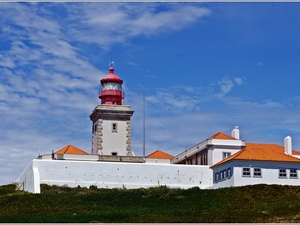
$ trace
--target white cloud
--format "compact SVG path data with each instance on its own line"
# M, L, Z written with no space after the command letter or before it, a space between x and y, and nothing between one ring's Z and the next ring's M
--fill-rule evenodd
M13 61L9 56L1 55L0 56L0 66L11 68L14 68L15 66L14 62Z
M259 66L263 66L265 64L261 62L257 62L255 65Z
M105 48L109 45L115 43L124 43L129 40L129 38L141 35L156 35L167 32L181 29L186 27L197 21L202 17L210 15L210 10L206 8L197 6L192 6L188 4L183 5L171 4L174 6L167 10L160 12L156 11L156 3L142 3L120 4L109 3L107 4L101 4L101 8L96 2L91 4L84 4L69 9L68 15L70 20L76 21L76 26L74 25L67 29L67 34L72 36L78 40L90 43L96 43ZM90 34L82 31L82 30L87 28L93 32Z
M244 80L242 78L236 77L233 79L236 84L238 85L242 85L244 82Z
M233 88L237 85L242 85L244 82L243 78L237 77L230 79L226 74L226 76L222 78L222 79L218 81L218 85L220 86L221 90L221 96L225 95L232 91Z
M170 87L162 89L157 89L155 93L148 96L146 96L147 103L154 106L161 108L165 108L164 109L174 113L175 112L179 113L180 112L190 111L193 110L198 111L199 109L198 105L204 99L198 94L202 92L201 88L197 87L183 86L172 86L174 87Z
M226 94L229 93L234 86L234 82L230 79L227 77L222 78L220 81L218 81L219 86L220 84L221 92L222 94Z

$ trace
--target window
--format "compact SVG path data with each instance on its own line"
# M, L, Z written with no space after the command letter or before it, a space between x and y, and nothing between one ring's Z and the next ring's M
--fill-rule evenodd
M254 169L253 176L256 177L262 177L261 168L254 168L253 171Z
M201 165L201 155L199 155L198 158L198 165Z
M287 178L287 176L286 169L282 168L280 168L279 171L279 178Z
M290 178L298 178L297 173L297 169L292 169L294 168L290 169Z
M102 90L122 90L121 85L121 84L110 82L106 83L105 82L102 86Z
M207 156L205 152L203 155L203 165L207 165Z
M223 159L224 159L230 156L232 154L229 152L223 152Z
M223 180L224 179L224 175L222 170L220 173L220 180Z
M93 126L92 133L93 133L97 132L98 122L94 123Z
M218 182L219 176L219 174L217 173L215 173L215 182Z
M114 156L117 156L117 152L112 152L113 157Z
M228 168L227 171L227 178L230 178L231 176L231 168Z
M112 123L112 132L118 133L117 132L117 123Z
M244 167L243 170L243 176L247 176L250 177L251 176L250 169L249 167Z

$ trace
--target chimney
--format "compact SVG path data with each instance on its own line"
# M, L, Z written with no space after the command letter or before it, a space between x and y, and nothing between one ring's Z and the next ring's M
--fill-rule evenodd
M290 136L288 136L284 138L284 148L285 154L292 155L292 140Z
M232 137L239 140L240 139L240 135L238 126L234 126L236 127L232 130L231 134L231 138Z

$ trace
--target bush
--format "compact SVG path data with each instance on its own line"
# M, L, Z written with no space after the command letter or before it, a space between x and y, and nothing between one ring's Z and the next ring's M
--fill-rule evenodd
M90 185L89 188L91 190L96 190L94 191L98 190L98 189L97 185Z
M160 198L165 199L171 197L175 197L180 191L180 189L176 188L171 188L164 185L165 186L151 187L147 189L141 189L143 193L143 197L149 197Z
M7 194L16 192L16 185L14 184L8 184L10 185L6 185L0 186L0 197L1 195L5 195Z

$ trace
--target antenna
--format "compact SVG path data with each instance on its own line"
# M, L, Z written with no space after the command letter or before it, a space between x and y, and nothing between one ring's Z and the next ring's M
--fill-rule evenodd
M145 92L143 92L143 161L145 164Z
M111 52L111 60L109 64L110 67L113 67L114 65L114 61L112 59L112 49Z

